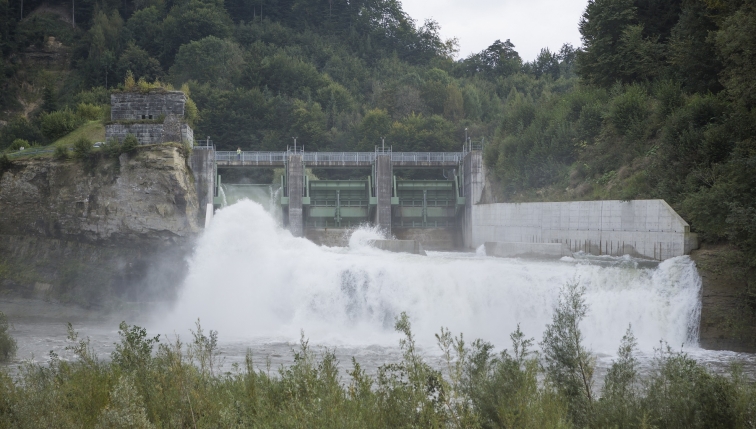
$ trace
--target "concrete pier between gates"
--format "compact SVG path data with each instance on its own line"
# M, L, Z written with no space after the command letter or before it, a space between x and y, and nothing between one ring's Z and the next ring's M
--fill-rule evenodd
M391 233L391 224L392 208L391 204L392 190L392 179L393 175L391 157L390 153L380 154L376 155L375 166L375 184L377 204L375 219L375 224L387 233Z
M304 183L304 166L302 162L302 156L299 154L293 154L288 157L287 164L287 182L289 202L288 207L288 213L289 229L293 236L298 237L303 237L303 215L302 202Z

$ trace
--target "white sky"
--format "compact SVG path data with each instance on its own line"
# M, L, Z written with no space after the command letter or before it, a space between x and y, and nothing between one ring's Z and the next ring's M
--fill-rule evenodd
M553 52L559 50L564 43L570 43L576 48L582 45L578 28L579 20L587 4L587 0L401 0L403 8L420 26L427 18L432 18L441 25L441 35L444 40L455 37L459 40L459 58L466 58L469 54L479 52L491 45L496 39L510 39L524 61L530 61L536 58L541 48L547 47Z

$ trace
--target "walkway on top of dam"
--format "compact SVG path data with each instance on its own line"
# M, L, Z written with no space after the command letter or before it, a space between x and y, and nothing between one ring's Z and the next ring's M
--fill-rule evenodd
M239 154L235 151L215 151L216 167L284 167L287 160L290 156L299 155L306 167L342 167L346 168L361 167L369 167L375 164L376 158L382 152L299 152L285 151L277 152L243 151ZM464 157L464 152L384 152L390 156L392 167L399 168L403 167L414 168L457 168Z

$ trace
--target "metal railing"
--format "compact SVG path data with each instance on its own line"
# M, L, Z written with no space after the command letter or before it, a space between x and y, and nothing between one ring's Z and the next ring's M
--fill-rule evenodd
M268 152L244 151L239 154L234 151L216 151L216 161L225 162L233 162L266 163L284 163L286 159L286 152Z
M454 152L450 153L444 152L392 152L391 157L392 162L441 162L445 163L449 162L456 163L460 162L463 158L463 154L460 152Z
M44 148L26 148L20 151L8 152L7 154L9 158L21 156L28 156L46 153L51 153L55 151L55 148L46 147ZM67 149L72 150L72 147Z
M371 163L375 161L375 153L371 152L307 152L303 154L303 162L334 162L349 163L362 162Z
M304 163L374 163L378 152L301 152ZM216 151L216 160L222 162L263 163L284 163L292 151L282 152L268 152L244 151L239 154L234 151ZM419 162L458 163L462 161L464 152L389 152L392 162Z

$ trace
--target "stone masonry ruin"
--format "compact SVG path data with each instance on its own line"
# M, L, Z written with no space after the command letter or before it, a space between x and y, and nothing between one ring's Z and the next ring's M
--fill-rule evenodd
M193 130L185 120L186 95L181 91L152 90L148 93L126 92L112 93L111 98L111 123L106 126L106 141L116 139L122 142L128 134L134 135L141 145L156 144L170 142L178 142L193 145Z

